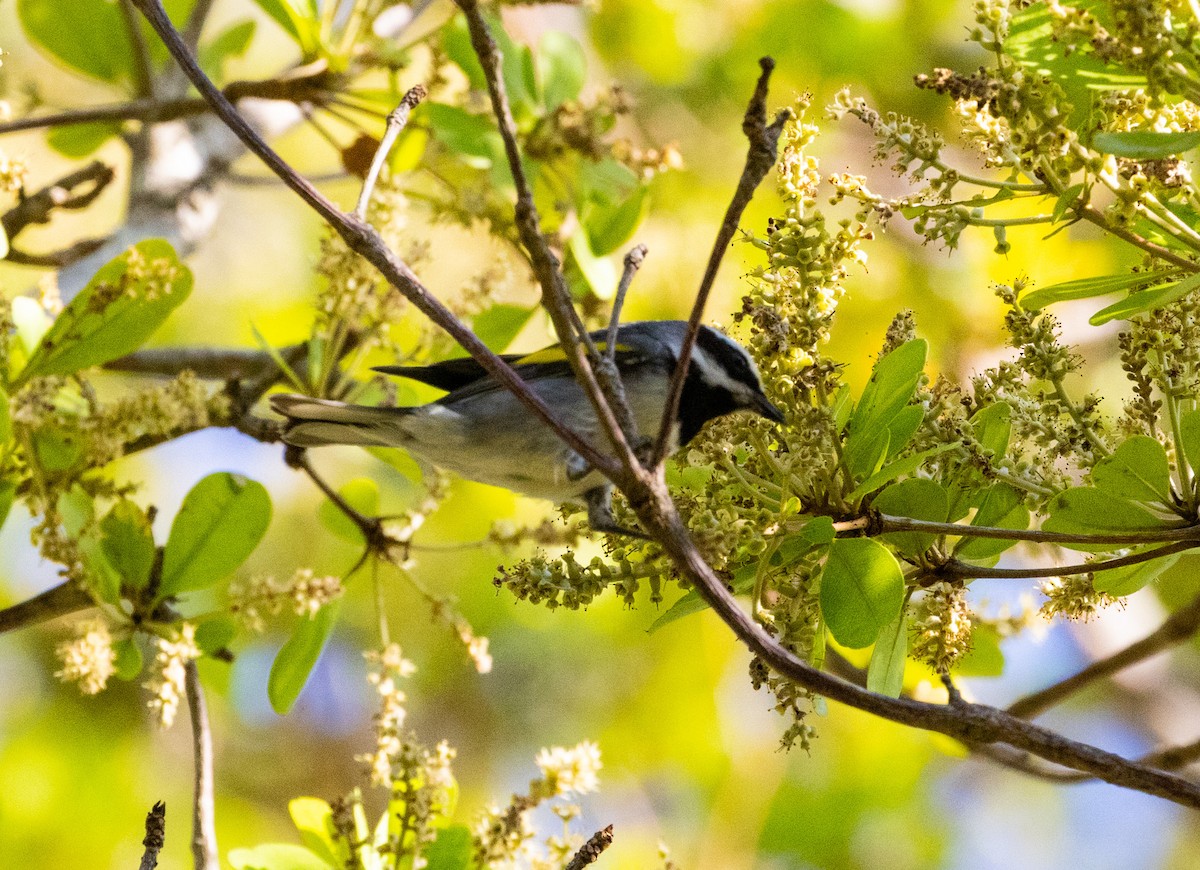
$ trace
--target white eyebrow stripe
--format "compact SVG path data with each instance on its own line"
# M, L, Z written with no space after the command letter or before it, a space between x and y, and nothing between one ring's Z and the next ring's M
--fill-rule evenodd
M711 355L698 345L693 347L693 361L701 375L703 381L712 386L724 388L734 395L742 395L748 391L747 386L731 377L723 366L717 364Z

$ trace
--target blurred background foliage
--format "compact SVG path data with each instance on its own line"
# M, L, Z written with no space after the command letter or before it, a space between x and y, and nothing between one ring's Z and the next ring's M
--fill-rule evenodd
M811 755L776 751L782 722L746 683L747 654L710 613L646 634L656 615L647 604L630 612L610 594L584 612L543 610L497 593L491 582L497 563L516 557L488 547L451 548L481 538L496 517L536 523L546 505L461 481L420 533L416 578L440 594L453 595L496 657L492 674L476 675L456 638L430 620L426 603L399 579L388 588L393 635L420 668L409 686L411 722L430 744L445 737L455 746L464 815L526 787L538 747L594 739L603 750L602 790L583 800L582 833L613 823L617 838L602 867L652 867L661 840L679 868L1188 867L1200 842L1190 816L1151 798L1100 785L1054 787L963 758L948 741L834 706L820 722ZM627 305L626 319L683 316L745 153L739 123L762 54L776 58L773 103L810 91L819 107L846 84L881 108L902 111L950 134L949 102L913 87L912 76L942 65L968 70L981 63L963 39L971 10L963 2L884 0L599 0L591 9L545 6L506 9L503 21L515 40L533 45L549 30L573 33L589 56L585 94L618 82L633 102L619 132L640 144L676 143L684 165L649 182L649 215L634 237L651 251ZM165 870L187 867L192 751L185 725L161 733L149 723L140 689L121 682L93 699L53 679L53 649L65 626L0 635L0 866L126 868L137 865L144 812L159 798L168 804ZM305 793L330 798L364 782L355 754L370 748L374 702L359 652L376 644L367 584L351 582L339 630L290 716L278 717L267 702L266 677L287 625L240 649L236 663L202 662L217 732L218 834L222 850L294 838L286 801ZM1026 275L1042 285L1115 270L1133 256L1079 225L1041 242L1038 229L1010 231L1011 252L998 257L990 233L965 234L955 254L920 244L901 222L870 245L867 269L853 276L835 328L831 356L847 362L849 381L860 388L893 313L909 307L932 346L931 370L964 376L1003 355L1000 307L988 285ZM190 260L197 290L154 342L253 345L252 323L274 344L302 340L309 329L321 226L312 214L247 158L236 168L244 182L223 188L221 220ZM316 521L319 492L280 461L280 451L226 430L207 430L120 463L116 477L146 482L140 498L158 507L160 540L187 489L212 470L237 470L266 484L276 508L269 535L242 572L287 574L297 567L342 574L356 561L357 549L329 534ZM1098 624L1064 627L1005 645L1008 669L1001 679L964 679L964 692L995 703L1064 675L1091 654L1145 633L1162 611L1147 590ZM451 299L495 261L518 268L515 259L480 230L427 222L413 201L407 231L430 246L419 271L427 285ZM6 92L19 95L34 81L45 104L67 107L112 101L112 91L51 64L29 44L9 3L0 14ZM226 80L273 75L295 47L247 0L217 0L212 31L251 17L259 23L251 51L227 60ZM55 573L28 547L29 517L13 514L0 533L0 600L19 601L52 585ZM901 183L872 161L868 134L849 120L827 123L817 147L825 171L867 172L880 193L899 191ZM318 453L320 467L338 484L364 473L380 481L383 513L411 506L415 491L403 476L351 447ZM1119 718L1088 715L1099 689L1050 717L1051 723L1127 755L1143 751ZM122 220L119 183L93 209L28 233L29 243L106 230ZM312 176L340 173L339 155L306 125L277 142L287 159ZM1159 715L1148 699L1169 675L1152 661L1116 685L1116 710L1131 716ZM728 324L756 252L740 244L728 259L709 310L710 320ZM1063 328L1115 388L1120 382L1110 332L1074 322L1066 308ZM74 163L46 148L44 132L7 138L7 152L26 158L33 179L55 179ZM0 263L3 292L18 295L37 283L37 272ZM779 206L766 184L744 221L758 231ZM513 347L534 348L546 340L546 324L534 317ZM1011 587L983 581L972 592L996 603L1015 602ZM358 182L333 179L322 186L348 207ZM523 276L511 280L513 300L532 305L536 296ZM124 150L111 140L98 155L122 167ZM444 21L451 5L438 0L428 15ZM1194 712L1200 696L1176 697Z

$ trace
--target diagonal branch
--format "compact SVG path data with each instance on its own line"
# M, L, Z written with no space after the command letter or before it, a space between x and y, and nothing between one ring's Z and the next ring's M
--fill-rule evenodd
M540 220L518 147L516 127L503 83L502 56L485 20L477 0L454 0L465 15L473 47L482 66L517 194L515 210L516 225L542 291L542 304L549 314L560 342L578 381L588 398L626 476L636 473L639 464L613 408L620 404L618 391L609 383L606 389L597 378L596 367L601 361L574 306L557 258L552 253L540 228ZM628 419L632 417L626 406L621 413Z
M726 250L736 234L741 216L762 180L775 164L778 140L784 125L792 116L789 110L780 111L768 126L766 118L766 103L769 79L775 63L770 57L760 59L761 74L743 120L743 130L750 144L744 169L715 240L693 307L670 386L667 402L650 463L651 468L660 466L668 455L672 427L677 415L689 364L707 300Z
M1070 677L1016 701L1006 709L1010 714L1024 718L1031 718L1064 701L1093 683L1113 675L1128 667L1189 639L1200 629L1200 595L1171 615L1160 627L1144 638L1102 659L1097 660Z
M340 235L350 248L369 262L419 310L444 329L499 383L514 394L540 420L556 432L561 439L593 467L610 477L618 472L619 466L600 452L582 436L567 426L558 416L522 379L508 364L486 346L474 333L426 288L408 266L394 254L368 224L341 210L292 169L241 116L229 100L201 70L167 16L159 0L133 0L214 112L232 132Z
M260 139L198 67L156 0L134 0L198 89L232 131L340 234L351 248L366 258L421 311L444 328L495 378L592 465L620 483L639 519L682 573L739 639L771 668L808 690L897 723L944 733L968 744L1005 744L1118 785L1200 809L1200 786L1180 777L1079 742L995 708L969 703L947 706L875 694L810 666L754 622L742 609L692 541L672 501L661 475L642 473L640 468L624 469L563 424L510 367L492 353L420 283L408 267L393 254L366 224L342 212L299 176Z
M115 178L113 169L100 161L95 161L32 194L23 196L19 203L0 217L0 224L10 243L30 225L48 223L57 210L79 210L88 207ZM84 240L55 253L38 255L11 250L6 258L11 262L30 265L44 265L60 267L90 253L102 244L102 240Z
M73 582L68 581L51 588L30 599L0 610L0 634L40 623L95 606L95 602L89 594Z

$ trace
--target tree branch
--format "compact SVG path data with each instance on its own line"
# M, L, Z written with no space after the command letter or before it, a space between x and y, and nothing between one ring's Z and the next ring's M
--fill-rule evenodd
M1138 564L1195 548L1197 541L1182 541L1150 550L1100 562L1080 563L1074 565L1041 567L1021 569L987 568L971 565L952 559L930 573L930 578L941 579L947 576L958 578L986 578L1031 579L1086 574Z
M155 870L158 864L158 856L165 843L165 803L160 800L154 804L145 821L145 836L142 842L145 848L138 870Z
M426 88L419 84L407 91L397 107L387 116L385 132L375 153L353 214L362 221L366 219L369 202L382 167L396 139L406 126L411 112L427 94Z
M1077 673L1039 691L1026 696L1009 705L1007 711L1012 715L1024 718L1031 718L1064 701L1093 683L1117 673L1172 646L1186 641L1200 629L1200 595L1168 617L1160 627L1144 638L1106 657L1092 663Z
M1003 743L1116 784L1200 809L1200 785L1070 739L1035 724L988 706L966 703L952 707L875 694L815 669L789 651L745 614L700 553L674 507L661 474L640 473L640 469L624 469L561 423L510 367L489 350L424 287L368 226L338 209L298 175L264 143L199 69L156 0L134 0L218 116L276 173L344 238L351 248L365 257L421 311L449 332L488 372L588 461L620 485L645 527L704 599L752 652L781 674L813 692L895 722L947 734L966 743Z
M132 0L153 27L192 82L231 131L339 234L350 248L369 262L419 310L444 329L499 383L509 390L541 421L551 428L574 450L594 467L610 476L618 472L616 464L563 422L505 361L492 351L459 319L428 291L409 267L394 254L368 224L343 212L291 168L240 115L229 100L203 73L166 15L159 0Z
M203 688L200 682L196 662L192 660L185 665L185 686L189 707L193 740L194 778L193 823L192 848L195 870L219 870L219 862L215 826L213 755L212 738Z
M0 610L0 634L54 619L59 617L95 606L95 602L88 593L72 582L64 582L27 600Z
M580 870L596 862L600 856L613 842L613 826L609 825L593 835L575 854L563 870Z
M726 251L738 229L740 218L762 180L775 164L778 138L791 114L789 110L780 111L771 124L767 125L766 108L769 80L775 64L771 58L765 57L760 60L761 73L743 121L743 131L750 143L744 168L715 240L693 307L670 386L668 398L649 465L656 468L662 465L668 453L671 431L677 415L689 364L707 300Z
M476 0L454 0L466 17L473 47L482 67L517 194L515 217L518 231L542 291L542 304L550 316L560 342L582 389L587 396L620 465L606 462L609 472L594 462L590 463L614 481L634 475L640 466L614 410L620 403L618 391L609 383L606 389L598 379L595 369L600 359L574 306L557 258L552 253L540 228L540 219L520 155L515 124L503 83L502 56ZM621 412L627 421L633 419L627 407Z
M49 223L56 210L78 210L88 207L115 178L113 169L100 161L95 161L84 167L63 177L33 194L22 197L19 203L0 217L0 224L11 244L29 225ZM103 240L84 240L60 251L49 254L35 255L11 249L6 259L15 263L61 267L90 253L103 244ZM77 188L86 188L78 193Z
M864 535L871 536L900 531L915 531L938 535L949 535L967 538L982 538L1032 542L1069 544L1074 543L1127 545L1179 541L1192 541L1200 543L1200 526L1188 525L1175 528L1161 528L1115 534L1058 533L1032 529L1020 530L986 526L974 526L955 523L929 521L883 514L872 515L833 523L834 531L841 537Z

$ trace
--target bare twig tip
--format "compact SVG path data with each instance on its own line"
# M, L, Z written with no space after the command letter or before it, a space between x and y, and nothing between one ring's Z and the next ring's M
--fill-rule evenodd
M414 108L423 100L428 96L428 89L422 84L418 84L409 89L401 101L401 105L410 108Z

